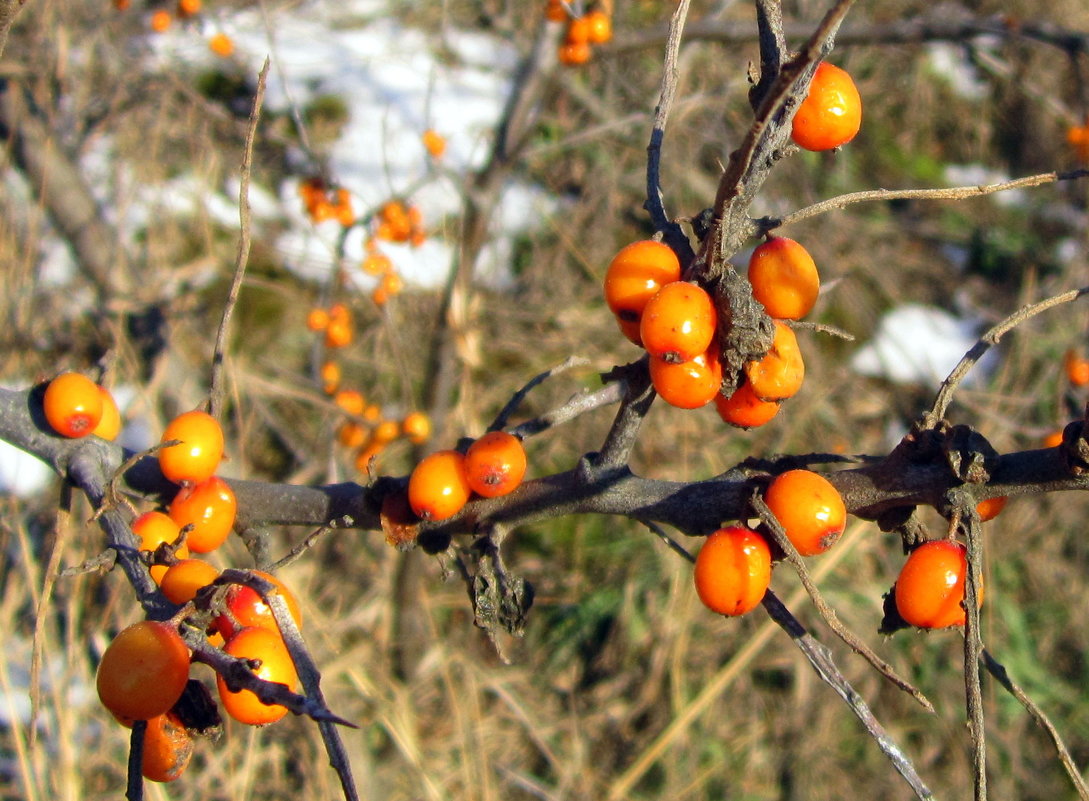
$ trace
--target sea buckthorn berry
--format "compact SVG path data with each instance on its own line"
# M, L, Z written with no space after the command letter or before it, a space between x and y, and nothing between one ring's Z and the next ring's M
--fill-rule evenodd
M318 307L311 309L308 313L306 320L306 325L308 329L315 332L324 330L328 325L330 321L330 317L329 313L326 309Z
M270 682L284 684L293 690L297 682L297 672L286 646L277 632L261 627L249 627L241 630L227 641L224 651L234 657L259 661L261 665L253 671L257 677ZM278 721L288 712L287 708L281 705L266 705L250 690L230 691L222 677L217 675L217 686L221 702L228 715L241 722L251 725L264 725Z
M765 502L782 526L787 537L802 556L816 555L828 549L838 540L846 525L846 510L842 497L834 485L821 475L808 470L798 469L785 472L774 478L765 493Z
M566 66L576 66L584 64L590 60L592 53L590 46L587 42L568 42L559 47L558 53L558 59L560 63Z
M1063 443L1063 432L1061 429L1052 432L1045 437L1043 441L1043 447L1048 448L1057 447Z
M644 309L650 299L662 286L680 279L681 271L679 260L671 248L653 240L643 240L625 246L613 258L608 267L604 281L604 294L607 305L617 318L625 335L637 345L642 345L637 329Z
M182 775L189 764L194 748L192 736L178 717L168 712L148 720L144 738L141 771L145 779L161 783L174 781Z
M120 432L122 424L120 411L111 393L100 385L98 389L102 402L102 414L98 423L91 433L107 441L114 441Z
M271 609L258 592L245 585L231 584L224 595L225 613L215 617L215 627L228 641L242 628L253 627L263 627L275 632L279 630ZM253 574L260 576L274 584L284 599L292 618L299 627L302 623L302 614L297 598L284 582L272 574L254 569Z
M1089 384L1089 359L1080 356L1072 349L1068 349L1064 356L1064 370L1070 384L1075 387L1081 387Z
M381 420L373 429L371 433L371 442L375 444L386 445L395 440L400 436L400 426L395 420Z
M755 299L763 305L769 316L779 319L801 320L813 307L819 294L819 277L816 265L806 249L794 240L784 237L772 237L755 249L750 259L748 267L748 277Z
M718 414L726 423L741 428L748 429L762 426L775 417L781 407L781 401L763 401L755 395L749 383L745 380L728 398L718 393L714 399Z
M964 624L966 615L962 605L965 595L965 580L967 572L966 548L961 544L946 540L925 542L912 551L901 570L894 588L894 597L897 610L906 623L921 628L937 629ZM978 580L980 605L983 599L982 576Z
M842 69L823 61L816 69L806 98L799 106L792 123L792 139L798 146L811 151L823 151L838 147L851 141L860 130L862 107L860 95L850 75Z
M100 422L103 414L103 405L102 396L98 385L85 375L75 372L65 372L55 377L46 387L43 397L43 411L47 421L55 432L69 438L80 438L91 434Z
M133 531L141 540L139 550L150 552L156 551L160 545L174 543L180 536L180 527L172 518L160 511L148 511L135 518L131 525ZM151 577L160 585L163 578L168 569L167 565L151 565L150 570ZM184 543L174 551L175 556L180 559L188 557L189 551L188 547Z
M612 39L612 26L611 17L602 10L597 9L586 14L585 18L587 23L589 42L595 45L605 44Z
M456 514L467 503L472 491L465 473L464 455L455 450L440 450L427 456L418 463L411 473L408 486L409 503L415 514L426 520L443 520Z
M324 343L327 348L334 349L345 347L352 342L354 333L352 323L350 319L332 318L325 330Z
M718 530L707 537L695 561L694 578L698 595L703 604L716 613L731 616L743 615L757 606L763 598L769 586L771 574L771 553L767 542L756 532L744 526L729 526Z
M180 441L179 444L159 448L158 459L161 471L168 480L176 483L205 481L215 473L223 456L224 436L219 422L209 414L198 409L181 414L166 426L160 442Z
M320 375L323 385L323 391L327 394L331 394L335 393L341 383L342 372L338 363L330 360L323 363L320 369Z
M444 155L447 145L446 140L443 136L433 129L427 129L422 135L421 139L426 150L433 159L440 159Z
M591 30L591 25L589 19L585 16L573 18L569 21L565 37L567 44L587 44L590 42Z
M563 22L567 20L568 14L566 9L561 0L548 0L546 8L546 17L549 21L556 22Z
M233 491L223 479L214 476L202 482L184 486L176 495L169 508L169 516L181 527L192 524L193 528L188 532L186 542L193 553L208 553L219 547L226 539L233 527L237 509L237 502Z
M369 442L357 451L353 461L356 470L364 474L370 474L372 461L378 457L386 447L386 444Z
M353 420L346 420L338 426L336 434L338 442L342 445L349 448L358 448L364 445L369 439L370 432L367 427Z
M188 680L190 658L188 648L175 628L165 623L153 621L141 621L126 628L117 635L104 652L97 671L96 686L101 702L115 716L137 720L151 719L170 710L181 696Z
M707 351L714 337L717 320L717 313L710 295L700 286L686 281L675 281L664 286L648 301L643 311L640 326L640 337L645 348L651 355L671 361L688 361Z
M355 416L361 416L366 406L366 400L360 391L348 389L339 391L335 394L333 399L335 404L348 414Z
M773 343L767 354L759 360L747 362L744 367L745 375L755 395L762 400L773 401L784 400L796 394L804 381L804 364L794 331L781 321L774 320L775 331Z
M981 522L986 522L991 520L998 516L1004 509L1008 501L1008 496L997 496L979 502L975 508Z
M464 467L466 477L471 490L484 497L496 497L508 494L522 482L527 466L527 458L521 439L505 431L490 431L474 441L465 454Z
M418 411L408 413L401 424L401 429L403 434L414 444L422 444L430 438L431 430L431 425L429 417L425 413Z
M149 19L149 25L152 31L159 33L163 33L171 27L173 19L169 11L161 9L154 12Z
M234 53L234 42L226 33L218 32L211 36L208 42L209 49L212 53L221 58L228 58Z
M649 370L652 383L656 391L667 403L678 408L691 409L699 408L711 402L719 393L722 381L722 372L718 357L712 348L690 360L679 362L670 362L654 356L650 358Z
M219 576L219 570L203 560L192 558L183 558L165 570L160 582L160 588L163 593L171 602L181 605L193 600L200 589L211 584Z

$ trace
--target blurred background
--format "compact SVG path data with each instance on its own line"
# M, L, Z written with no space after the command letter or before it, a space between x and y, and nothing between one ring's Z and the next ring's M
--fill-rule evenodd
M430 412L439 448L478 434L526 380L574 355L587 361L532 391L513 422L553 408L639 353L618 331L599 291L607 263L620 246L652 234L643 208L647 141L659 89L670 1L621 0L603 5L614 33L582 66L555 65L563 26L544 29L546 1L450 0L428 4L387 0L204 0L201 7L101 0L30 0L20 14L3 56L5 160L0 175L0 382L21 389L60 370L100 367L124 414L123 443L136 451L156 442L166 421L204 399L214 339L238 251L240 165L258 71L267 55L271 64L250 181L252 251L227 353L229 476L310 484L366 479L353 448L337 440L345 419L322 368L329 361L374 410L374 423ZM281 574L298 596L330 708L360 728L345 732L362 797L389 799L810 799L913 796L860 725L762 611L727 621L698 604L688 565L636 522L588 516L518 528L503 544L507 565L537 589L524 638L504 643L505 664L481 630L450 560L393 550L378 532L336 531ZM825 287L810 320L838 327L855 339L803 332L807 385L767 427L748 432L726 428L712 411L653 407L632 462L635 472L667 480L703 480L749 457L789 453L885 454L932 399L942 378L981 331L1027 303L1089 283L1089 184L1082 180L963 201L870 202L823 214L783 230L814 255ZM777 216L847 191L984 184L1089 163L1089 11L1081 0L903 3L853 9L830 60L852 73L865 102L862 133L839 153L796 153L779 162L751 214ZM39 611L44 575L98 556L103 541L84 504L58 518L59 483L34 459L0 450L0 798L115 799L124 791L127 738L91 690L96 661L112 634L141 615L121 574L62 577ZM1089 674L1082 502L1078 497L1018 497L988 525L983 642L1058 726L1078 764L1089 764ZM931 716L832 638L788 569L777 569L771 586L822 641L939 797L966 797L972 784L958 632L876 634L883 599L904 559L898 538L854 520L840 545L810 565L836 613L936 704ZM694 0L689 21L701 34L681 48L679 89L665 140L661 185L670 215L691 217L712 204L720 167L747 129L747 67L759 61L752 4ZM1001 452L1037 448L1085 405L1062 369L1065 352L1088 353L1086 307L1076 302L1036 317L1010 334L957 394L949 419L977 427ZM340 792L313 724L289 718L263 731L228 722L218 742L204 741L180 781L147 789L149 799L336 798ZM1073 795L1045 734L1001 688L984 679L991 790L995 797L1051 799ZM530 478L566 469L600 444L612 417L604 408L529 441ZM509 154L493 153L496 131L541 37L530 123ZM332 349L307 324L308 312L337 303L350 310L352 342ZM376 474L405 475L421 448L401 436L376 453ZM792 44L825 13L826 4L804 0L783 4ZM419 211L406 242L378 233L392 199ZM87 199L100 238L88 244L65 226L65 207ZM29 690L33 633L41 611L42 685L33 726ZM219 568L253 564L239 540L216 553ZM278 556L310 532L288 527L272 534Z

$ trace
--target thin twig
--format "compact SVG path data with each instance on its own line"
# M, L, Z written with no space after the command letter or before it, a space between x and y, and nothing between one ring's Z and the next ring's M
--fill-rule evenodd
M652 521L646 520L640 520L640 522L656 535L672 550L691 563L695 564L695 557L660 526Z
M942 383L929 414L929 420L934 421L943 419L957 387L971 369L993 345L997 344L1006 333L1035 315L1054 307L1077 299L1089 293L1089 285L1075 290L1071 290L1021 308L985 332L958 363Z
M987 801L986 752L986 736L979 665L983 647L981 638L979 613L983 558L981 524L970 499L961 499L954 507L953 525L965 532L967 542L966 557L965 597L962 603L966 611L964 631L964 676L967 720L973 748L974 784L974 801ZM960 495L960 490L955 490L954 495Z
M864 642L840 622L834 609L826 602L804 563L802 558L773 513L758 493L754 493L751 501L754 509L797 574L818 612L835 635L854 651L865 659L883 676L913 698L930 713L936 712L933 705L920 690L901 677L891 665L880 657Z
M508 425L509 419L521 404L530 391L548 379L570 369L587 365L589 361L583 357L571 356L562 363L533 377L526 384L513 394L511 398L488 427L488 431L502 430Z
M239 206L240 232L233 279L225 304L215 343L212 360L209 399L209 413L218 420L222 413L225 397L225 389L222 381L224 356L231 318L238 299L249 256L251 241L251 217L249 197L249 188L252 165L253 149L270 67L270 60L267 56L259 74L244 147L240 171Z
M626 384L622 381L609 381L605 386L594 392L578 392L561 406L537 417L523 422L510 431L516 435L523 438L537 434L567 422L583 414L598 408L618 403L622 400Z
M1055 182L1077 180L1089 176L1089 168L1062 172L1048 172L988 185L919 189L889 190L885 189L867 190L846 194L818 202L779 218L763 218L756 221L760 233L765 233L776 228L790 225L815 216L862 202L911 199L916 200L963 200L1011 190L1038 186Z
M1081 801L1089 801L1089 788L1056 727L1038 705L1025 693L1023 689L1011 680L1005 667L1000 663L984 648L982 652L983 663L988 672L1020 703L1047 733L1058 755L1061 764L1068 775Z
M326 534L338 529L352 527L354 520L349 516L344 516L317 528L295 546L283 557L269 567L269 572L274 573L296 561L316 544L317 540Z

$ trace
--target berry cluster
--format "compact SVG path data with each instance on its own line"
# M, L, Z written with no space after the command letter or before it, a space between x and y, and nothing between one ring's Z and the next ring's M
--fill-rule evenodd
M581 16L571 16L568 6L561 0L549 0L546 9L546 18L554 22L567 22L563 44L558 49L558 59L564 66L575 66L587 63L592 55L592 46L604 44L612 39L612 18L604 9L596 8Z
M420 461L410 474L407 492L409 506L418 517L425 520L438 521L451 517L462 509L474 493L482 497L492 498L508 494L520 485L527 468L527 459L521 439L518 436L499 430L487 433L473 442L464 453L453 449L436 451Z
M334 219L347 229L355 224L356 219L348 189L330 186L320 177L312 177L303 181L298 189L309 217L315 224Z
M164 33L171 28L174 23L175 19L184 23L196 19L202 12L202 0L177 0L174 11L164 8L157 9L151 13L147 20L148 28L155 33ZM217 32L208 39L208 46L212 53L222 58L226 58L234 53L234 42L225 32ZM125 11L131 6L131 0L112 0L113 7L119 11Z

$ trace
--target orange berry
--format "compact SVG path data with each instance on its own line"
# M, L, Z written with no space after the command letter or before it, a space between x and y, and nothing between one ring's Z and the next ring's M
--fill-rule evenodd
M212 53L221 58L228 58L234 53L234 42L226 33L218 32L211 36L208 42L209 49Z
M1061 429L1051 433L1044 438L1043 444L1045 448L1057 447L1063 443L1063 432Z
M591 39L591 23L587 16L572 18L568 24L565 39L567 44L589 44Z
M717 313L710 295L700 286L686 281L675 281L661 287L647 303L643 311L640 326L640 335L643 345L650 354L671 361L688 361L707 351L714 337L717 320Z
M181 605L193 600L199 590L211 584L219 575L219 571L207 562L194 558L183 558L165 570L160 583L160 589L167 598L174 603Z
M622 321L638 323L649 300L665 285L680 280L681 267L675 252L665 244L652 240L643 240L625 246L613 258L608 267L604 281L604 294L606 302L612 312Z
M435 159L440 159L444 155L447 143L445 138L436 131L432 129L428 129L423 133L421 138L425 148L431 157Z
M362 416L366 421L374 423L378 421L381 417L381 407L376 404L369 404L363 409Z
M679 362L670 362L657 357L651 357L649 367L652 384L660 396L668 403L673 406L686 409L700 408L708 403L718 395L722 381L722 372L718 357L712 348L690 360Z
M337 429L337 439L340 444L349 448L358 448L365 444L368 440L368 429L361 424L353 420L345 420Z
M391 270L386 272L382 277L380 283L380 287L390 296L394 296L398 294L403 290L404 284L403 280L397 272Z
M354 467L361 473L366 474L370 473L371 463L385 448L385 444L372 442L359 449L354 458Z
M180 526L168 515L159 511L148 511L135 518L131 525L133 531L140 539L139 551L155 552L161 544L172 544L180 537ZM157 584L161 583L168 569L167 565L151 565L150 574ZM174 555L181 560L189 556L189 550L188 545L184 544L174 550Z
M774 320L775 331L773 343L767 354L760 359L748 362L744 367L745 375L755 396L763 400L774 401L787 399L797 393L801 386L804 378L804 364L795 334L791 328L782 322Z
M100 385L98 389L102 402L102 414L100 420L91 433L108 441L114 441L120 432L122 424L120 411L111 393Z
M325 329L325 336L324 341L327 348L334 349L344 347L350 344L353 338L353 327L350 319L345 319L335 318L330 320L329 326Z
M320 372L320 377L323 383L323 391L327 394L331 394L335 393L341 382L342 372L339 364L332 360L328 360L321 365Z
M850 75L840 68L823 61L817 68L810 85L808 95L799 106L792 123L792 139L798 146L811 151L823 151L838 147L851 141L860 129L862 109L860 95Z
M69 438L80 438L91 434L100 423L103 415L103 399L98 385L84 374L73 372L65 372L55 377L46 387L43 397L43 412L48 423L57 433Z
M455 450L441 450L427 456L416 465L409 478L408 491L409 504L416 515L426 520L441 520L451 517L461 510L468 501L472 490L467 480L463 455Z
M122 630L114 639L103 654L97 670L96 685L100 701L115 716L137 720L146 720L167 712L180 698L188 680L190 658L188 649L177 630L165 623L153 621L141 621Z
M787 537L802 556L816 555L828 549L838 540L846 525L846 508L839 492L832 483L822 476L809 470L797 469L787 471L775 477L765 492L765 502L784 529Z
M169 507L169 516L181 527L192 524L186 540L190 550L195 553L208 553L218 548L226 539L232 530L237 510L237 502L233 491L223 479L214 476L199 483L182 486Z
M1064 369L1068 380L1071 385L1075 387L1081 387L1089 384L1089 359L1084 358L1079 356L1076 351L1072 349L1068 349L1064 356Z
M472 490L483 497L496 497L508 494L520 485L527 468L527 458L521 439L505 431L490 431L474 441L465 454L464 465L465 476Z
M321 308L314 308L309 311L306 321L306 325L308 329L315 332L325 330L329 324L330 320L330 316L328 310Z
M284 684L293 690L297 682L297 672L286 646L278 633L262 627L244 628L227 641L224 651L234 657L258 661L261 665L253 671L257 677L270 682ZM250 725L264 725L278 721L288 713L287 708L281 705L266 705L250 690L230 691L222 677L217 675L217 687L224 710L234 719Z
M556 22L563 22L567 20L568 16L567 11L561 0L549 0L546 9L546 17L549 21Z
M1008 496L998 496L978 502L976 509L977 514L982 522L986 522L991 520L998 516L1004 509L1008 501Z
M592 54L591 49L589 44L585 42L578 42L574 43L567 43L561 46L558 51L558 59L560 63L566 66L576 66L584 64L590 60Z
M589 42L596 45L604 44L611 40L612 36L612 26L611 17L602 10L597 9L588 13L585 17L587 21Z
M794 240L784 237L772 237L755 249L749 261L748 276L755 299L763 305L769 316L773 318L799 320L813 308L819 293L819 278L816 266L806 249Z
M366 255L361 265L364 272L373 275L380 275L393 269L392 263L388 256L387 255L377 252Z
M166 427L161 438L162 443L178 440L179 444L160 448L157 455L161 471L168 480L176 483L205 481L215 473L223 456L224 436L219 422L209 414L200 410L193 410L182 414L172 420Z
M729 526L718 530L707 537L696 558L694 576L697 593L703 604L716 613L732 616L743 615L757 606L763 598L770 583L771 571L771 553L767 542L756 532L744 526Z
M227 612L215 617L215 627L228 641L239 631L248 627L262 627L277 633L279 629L271 609L258 592L245 585L231 584L223 598ZM284 599L292 618L299 627L302 623L302 614L296 597L283 581L272 574L255 569L254 573L273 583Z
M401 429L403 434L414 444L421 444L425 442L429 439L431 432L431 426L429 417L425 413L418 411L408 413L401 424Z
M333 398L335 404L348 414L355 416L362 416L366 405L365 397L357 390L348 389L338 391Z
M776 416L781 406L781 401L765 401L756 397L749 383L745 381L727 398L718 393L714 399L719 416L728 424L747 429L762 426Z
M192 736L178 717L168 712L148 720L144 737L141 772L144 778L156 782L171 782L180 777L189 764L194 748Z
M199 13L202 5L201 0L178 0L177 5L177 13L180 18L184 18L193 16Z
M371 442L376 445L385 445L397 439L400 434L400 426L395 420L382 420L374 428L371 435Z
M897 609L904 621L913 626L934 629L964 624L966 615L963 606L967 569L966 550L963 545L946 540L925 542L911 552L901 570L894 588L894 597ZM979 601L982 605L982 576L979 582Z
M154 12L150 17L149 24L151 30L157 33L162 33L169 29L172 23L172 17L169 11L161 9Z

